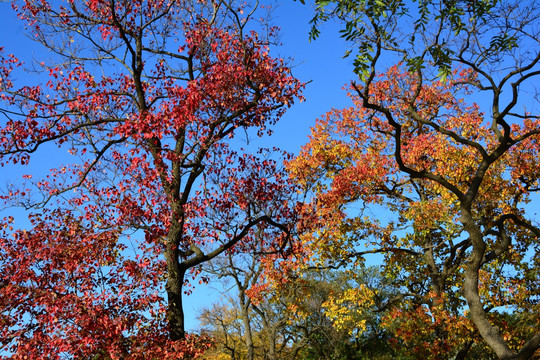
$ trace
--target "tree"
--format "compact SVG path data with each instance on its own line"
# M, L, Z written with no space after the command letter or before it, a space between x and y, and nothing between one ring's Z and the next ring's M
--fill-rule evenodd
M491 310L507 305L525 312L538 313L538 287L534 278L538 261L538 240L540 230L531 213L531 204L539 188L538 148L540 128L539 116L533 112L538 96L535 80L540 73L537 20L540 14L536 2L491 1L421 1L415 11L402 1L338 1L319 1L312 36L317 37L319 22L335 17L344 22L343 36L352 43L356 52L355 71L360 78L351 85L352 108L329 112L314 128L310 142L292 165L300 180L316 192L320 217L332 228L316 238L324 258L346 263L369 253L385 253L386 270L402 281L411 292L403 295L424 298L424 302L443 301L446 308L459 310L464 297L469 310L468 315L483 339L501 359L528 359L540 346L537 317L528 331L528 340L509 346L509 332L495 325L497 316ZM396 215L383 222L371 217L349 216L344 209L357 201L368 207L380 206ZM365 251L357 249L364 240L374 248ZM388 61L401 64L388 68ZM475 95L480 104L469 102ZM430 290L433 295L429 301L425 296Z
M306 343L299 355L299 359L372 359L399 358L398 354L393 353L389 345L389 335L380 325L380 313L376 311L380 301L385 298L394 290L387 286L381 274L374 268L358 268L353 271L321 269L312 269L303 273L302 281L303 285L295 307L298 326L302 331ZM379 295L376 300L370 293L375 293Z
M250 243L251 251L246 251L234 247L221 258L205 264L203 272L216 279L228 290L222 295L228 303L222 304L216 304L210 309L204 309L200 315L199 319L205 331L215 335L217 344L216 351L223 353L227 353L231 359L277 359L294 358L303 343L296 338L296 332L290 323L290 317L287 308L290 303L290 299L275 293L267 293L260 288L264 281L263 274L266 266L272 266L272 257L265 253L269 250L266 245L268 234L261 232L256 234L257 240ZM236 289L237 296L231 295L231 289ZM272 255L278 254L274 251Z
M314 189L321 219L320 229L311 237L305 237L321 262L335 266L361 266L363 256L375 253L384 254L385 272L402 291L392 302L410 298L416 305L409 309L418 314L419 306L428 306L429 316L422 315L427 322L440 320L437 338L442 341L440 350L431 347L431 352L451 355L448 348L457 350L475 338L474 332L467 331L469 319L462 314L463 302L459 291L467 277L467 258L473 254L471 241L459 226L460 202L437 182L412 178L401 172L392 159L394 147L392 130L384 120L363 107L361 100L355 99L355 107L332 111L313 129L312 140L291 164L301 180ZM511 306L533 312L538 307L534 257L529 259L528 251L535 250L535 236L519 227L509 227L515 243L494 261L486 261L478 272L481 279L478 289L486 313L504 306ZM478 155L466 148L456 145L439 133L417 127L410 121L400 137L406 146L401 152L405 164L416 169L429 169L448 181L464 185ZM491 216L497 218L513 205L520 204L515 199L524 195L518 186L521 162L514 161L519 154L511 153L485 175L474 217L484 222ZM477 141L489 143L488 130L480 123L484 120L476 110L453 97L458 91L454 84L441 85L437 80L432 86L423 87L420 97L427 96L436 103L442 102L446 105L423 102L417 108L424 113L433 109L446 109L437 115L438 120L454 133L473 133ZM410 75L395 68L373 87L381 102L398 104L402 92L410 91ZM485 236L490 248L487 253L498 248L495 234L488 232ZM386 208L385 221L368 215ZM360 201L362 207L358 215L352 215L350 208ZM398 105L392 114L405 114ZM503 333L516 331L500 327ZM405 123L407 118L403 116L398 121Z
M232 359L237 358L238 350L228 344L229 338L244 342L245 356L239 357L251 360L255 358L255 348L253 322L253 303L247 292L252 286L256 285L263 270L262 254L265 250L265 241L263 233L257 233L257 241L253 242L251 251L245 252L232 248L222 258L208 263L202 271L217 279L226 287L231 287L229 282L233 282L237 292L237 296L225 295L232 308L216 305L211 309L204 310L200 317L203 326L210 326L210 328L219 329L220 338L224 348L229 351ZM260 343L256 344L262 355L267 347ZM236 323L241 324L241 329L234 328ZM228 327L236 330L230 332Z
M200 326L210 333L212 337L216 342L216 346L204 354L204 359L247 359L249 349L246 349L246 342L243 330L245 326L241 323L242 315L238 312L239 308L234 306L228 306L224 304L215 304L210 308L204 308L198 317Z
M188 271L197 276L199 266L240 242L249 242L255 228L273 233L274 247L282 248L290 230L285 223L293 208L281 194L288 180L275 170L275 164L262 154L258 156L235 151L227 145L238 129L256 129L261 136L297 97L302 86L280 59L273 59L268 52L269 40L258 37L254 13L259 4L237 4L232 1L187 2L179 1L71 1L64 3L31 0L12 4L35 38L54 59L34 66L44 71L42 85L19 85L15 79L21 64L15 56L1 54L0 86L1 94L0 163L28 165L34 154L50 150L49 143L75 156L75 164L58 166L43 180L25 176L28 183L1 196L8 204L22 204L32 209L32 229L14 230L11 216L2 221L0 260L8 271L2 274L2 337L17 356L37 354L55 356L61 348L70 356L81 358L101 353L109 357L150 355L153 348L157 357L182 356L172 343L185 338L182 289L189 284ZM164 281L167 300L161 296ZM70 317L67 308L77 308ZM276 29L267 28L271 38Z
M252 271L256 262L249 261L246 268L235 255L233 265L216 267L211 272L218 274L241 280L237 297L231 294L232 286L225 286L229 289L224 295L226 302L217 304L203 310L199 318L203 329L212 335L216 342L216 348L204 354L204 358L250 359L249 346L253 347L252 354L258 359L372 359L405 358L400 356L407 353L407 346L395 346L395 350L390 347L396 333L382 327L382 319L388 312L382 308L390 297L398 293L374 267L353 272L343 271L313 270L304 272L301 278L282 283L280 287L264 287L267 278L259 279L259 285L265 289L254 294L254 283L245 291L247 280L254 280ZM361 287L377 294L369 305L352 296ZM246 291L254 297L246 315L245 311Z

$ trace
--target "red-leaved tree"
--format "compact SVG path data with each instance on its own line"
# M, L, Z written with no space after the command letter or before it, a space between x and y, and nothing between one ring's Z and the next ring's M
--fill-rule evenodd
M302 86L280 59L269 56L268 39L259 38L252 25L255 8L229 1L130 1L100 0L53 2L28 0L12 5L37 40L54 60L34 65L45 71L36 78L43 83L24 85L14 80L21 64L16 57L0 52L0 164L30 164L33 154L51 150L50 143L73 156L72 164L56 167L43 179L26 175L26 184L1 194L6 204L22 204L33 209L27 230L16 229L12 217L3 218L0 229L1 305L0 335L3 349L17 358L193 358L211 344L204 337L196 338L185 334L182 295L202 263L235 246L249 243L255 230L268 232L270 250L282 249L290 231L287 225L295 204L286 197L295 192L268 152L250 155L232 149L229 143L238 129L254 128L262 135L298 96Z

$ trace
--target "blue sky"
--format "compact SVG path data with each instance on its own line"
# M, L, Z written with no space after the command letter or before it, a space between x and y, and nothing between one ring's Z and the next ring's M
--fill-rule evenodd
M274 24L281 27L280 38L283 45L273 50L275 55L285 58L291 58L294 75L302 81L309 82L304 92L306 101L294 105L274 128L274 135L261 139L250 139L255 144L269 147L276 146L284 150L297 153L302 145L307 142L310 127L315 124L315 119L333 107L339 108L350 104L342 87L352 79L352 60L342 58L347 46L340 38L335 25L325 24L320 38L313 42L309 42L308 35L310 27L308 23L313 13L309 5L303 5L296 1L288 0L274 10L273 17ZM5 47L5 53L13 53L22 59L42 58L47 55L39 45L26 37L23 21L18 20L9 3L0 2L0 46ZM45 172L50 164L62 157L61 153L48 152L40 156L27 167L8 167L0 168L0 189L13 182L18 183L22 174L32 174ZM186 306L186 324L188 329L195 329L197 309L219 299L219 294L210 287L197 286L193 294L185 298ZM0 210L0 217L15 214L19 215L19 225L24 222L24 214L14 209ZM28 73L28 78L18 80L31 82L34 75Z
M306 142L310 126L314 124L315 118L327 111L332 107L342 107L349 103L342 87L352 79L352 59L342 59L347 44L339 38L337 25L329 23L324 25L321 37L311 43L308 38L310 27L308 23L313 13L311 5L303 5L296 1L287 1L275 8L272 14L272 22L281 28L280 35L282 46L273 48L274 55L292 59L293 72L296 77L305 82L310 81L304 92L306 101L293 106L274 129L275 133L272 143L286 150L296 152ZM17 18L9 2L0 2L0 46L5 47L5 53L14 53L20 58L28 61L34 58L39 59L46 56L39 44L31 40L26 36L24 23Z
M320 39L309 43L308 34L310 27L308 23L313 13L309 5L302 5L297 1L287 0L275 10L273 17L274 24L281 27L281 39L283 46L273 49L274 54L287 58L292 58L294 76L305 82L311 81L304 90L305 102L295 104L275 127L273 136L269 138L251 140L254 146L276 146L288 151L297 153L302 145L307 142L310 127L315 124L315 119L333 107L341 108L350 104L342 87L353 78L352 67L352 60L342 58L346 48L345 42L340 39L336 26L332 24L324 24ZM23 23L17 19L9 3L0 2L0 45L5 47L6 52L13 53L24 59L41 58L47 56L34 42L25 37ZM186 325L188 329L194 329L196 325L196 316L199 309L219 299L220 294L210 286L197 286L193 294L185 298ZM5 185L17 180L23 173L40 173L63 154L48 152L31 162L30 166L22 169L18 167L0 168L0 189L5 188ZM0 212L0 217L13 213L24 214L11 208ZM34 75L29 74L27 80L31 83ZM539 203L537 197L532 206ZM530 208L535 212L539 210ZM220 288L218 283L215 287Z

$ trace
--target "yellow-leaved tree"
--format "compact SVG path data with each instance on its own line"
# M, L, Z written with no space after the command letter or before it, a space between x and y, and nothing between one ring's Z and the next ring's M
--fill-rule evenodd
M415 341L418 349L433 358L462 358L486 344L499 359L528 359L540 348L539 289L538 279L540 226L537 214L540 171L540 116L537 111L540 62L539 5L532 1L383 1L317 0L312 37L318 37L320 22L336 19L344 25L342 35L351 45L357 79L350 86L351 108L332 110L317 121L309 142L289 167L299 181L313 192L314 231L303 239L321 265L357 267L368 254L381 253L385 275L403 288L393 303L398 306L394 317L407 323L400 341ZM416 335L405 334L406 329L415 331Z

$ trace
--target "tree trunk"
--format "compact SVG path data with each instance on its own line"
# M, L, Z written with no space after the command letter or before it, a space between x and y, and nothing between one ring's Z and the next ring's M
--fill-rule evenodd
M469 235L473 246L472 251L469 257L466 269L462 292L467 302L470 312L471 319L475 325L482 337L486 342L495 352L500 359L510 359L514 358L514 354L500 335L497 327L493 326L487 317L479 292L479 272L486 249L486 245L480 230L474 222L471 212L467 209L462 209L462 222L466 231Z
M247 350L247 355L246 360L254 360L254 348L249 314L249 305L242 301L241 307L242 309L242 319L244 324L245 338L245 342Z
M173 241L168 241L164 256L166 260L168 273L168 279L166 285L168 304L167 319L169 327L169 338L174 341L184 339L185 337L185 331L184 316L182 298L182 289L185 273L187 268L179 263L178 256L178 250ZM173 232L172 230L169 235L169 239L174 239Z
M275 324L269 327L268 328L268 348L267 359L270 360L276 360L276 339L277 327Z
M169 276L166 286L168 301L168 313L167 315L169 327L169 333L170 339L174 341L183 339L185 338L184 317L182 298L182 285L184 278L185 270L179 273L178 276Z

